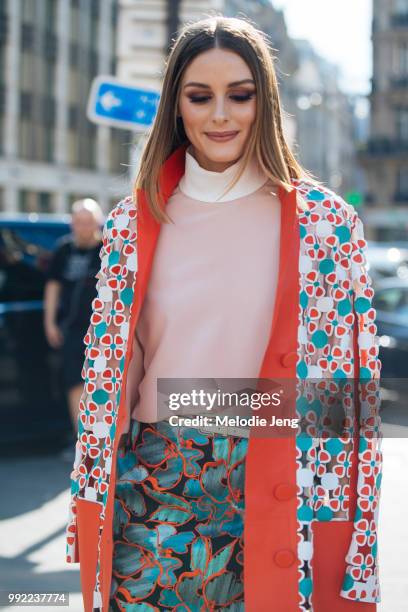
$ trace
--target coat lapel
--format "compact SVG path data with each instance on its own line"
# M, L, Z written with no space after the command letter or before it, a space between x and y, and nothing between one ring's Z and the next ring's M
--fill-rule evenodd
M285 434L279 438L262 427L251 431L246 459L245 476L245 508L244 539L245 543L244 584L246 609L250 612L263 609L290 610L299 610L297 554L297 498L296 475L296 435ZM259 376L261 390L267 390L269 384L261 379L288 380L283 390L292 394L296 380L297 344L299 305L299 275L298 271L299 241L296 188L289 193L279 187L281 210L279 275L270 337ZM295 417L295 407L290 401L285 406L284 416Z

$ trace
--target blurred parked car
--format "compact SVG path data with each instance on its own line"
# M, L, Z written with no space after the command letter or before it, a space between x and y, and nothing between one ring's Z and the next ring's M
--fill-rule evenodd
M0 218L0 409L1 413L0 448L5 450L14 444L28 446L39 443L54 447L62 446L71 428L61 381L61 370L58 353L50 348L45 338L43 324L43 292L47 267L57 239L70 232L69 217L40 214L23 214L9 215L1 213Z
M380 358L382 362L382 378L408 378L408 279L388 278L377 283L375 296L373 304L377 312L377 325L380 342Z
M369 274L375 285L383 278L396 277L403 279L408 279L408 243L382 243L369 241L367 252L367 266Z

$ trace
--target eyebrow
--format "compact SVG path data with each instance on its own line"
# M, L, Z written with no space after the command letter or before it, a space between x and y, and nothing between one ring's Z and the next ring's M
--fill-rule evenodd
M228 87L234 87L245 83L249 83L254 85L255 83L253 79L242 79L244 80L236 81L232 82L228 84ZM184 85L184 88L191 86L201 87L203 88L210 89L209 85L204 83L196 82L191 81Z

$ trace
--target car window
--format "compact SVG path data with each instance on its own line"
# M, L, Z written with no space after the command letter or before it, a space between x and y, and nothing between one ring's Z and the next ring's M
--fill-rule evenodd
M403 292L401 288L388 288L381 290L377 290L374 300L374 307L378 310L386 312L395 312L401 302L403 298Z
M396 314L402 317L404 317L408 319L408 288L403 288L402 293L401 299L396 309ZM408 320L407 323L408 325Z
M0 225L0 302L43 300L43 290L49 261L57 239L69 232L69 227L62 224L44 226L28 223L20 226L6 225Z
M373 303L375 309L382 312L391 313L408 317L408 287L391 287L389 288L377 290Z

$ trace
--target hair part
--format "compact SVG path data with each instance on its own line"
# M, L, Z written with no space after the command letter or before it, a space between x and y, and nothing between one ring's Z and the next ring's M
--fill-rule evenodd
M254 78L256 90L256 116L248 143L238 165L238 172L227 191L236 184L250 159L255 156L260 167L273 184L281 186L288 191L292 189L291 179L307 178L317 184L311 173L304 169L296 159L284 136L282 119L283 111L281 105L273 53L265 34L259 30L247 20L216 15L188 24L182 29L173 46L166 62L161 95L155 119L142 152L138 173L134 185L134 196L139 189L145 192L150 212L159 223L172 221L164 210L163 194L159 192L159 179L162 166L168 157L181 145L189 142L183 127L182 118L177 116L182 77L188 65L201 53L216 48L223 49L235 52L246 62Z

